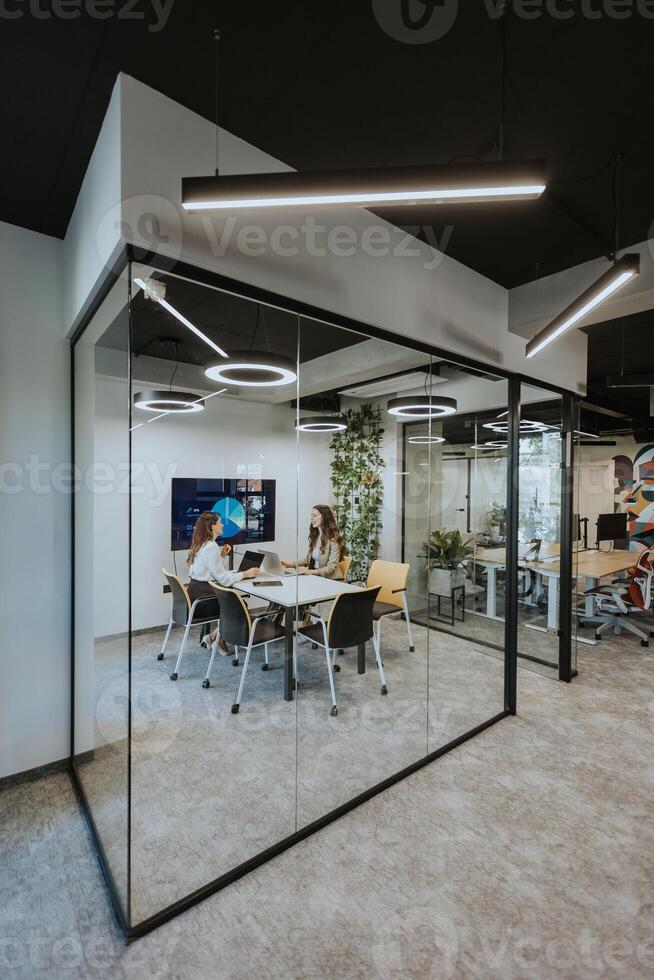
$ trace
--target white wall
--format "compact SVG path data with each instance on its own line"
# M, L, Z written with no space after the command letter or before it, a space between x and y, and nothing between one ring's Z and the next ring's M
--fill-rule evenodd
M1 420L0 479L0 648L2 679L0 686L0 778L69 756L70 494L65 492L68 474L60 468L70 458L69 381L69 345L64 339L62 297L62 242L0 222L0 416ZM33 465L37 463L46 465L37 474ZM27 468L33 456L31 476Z

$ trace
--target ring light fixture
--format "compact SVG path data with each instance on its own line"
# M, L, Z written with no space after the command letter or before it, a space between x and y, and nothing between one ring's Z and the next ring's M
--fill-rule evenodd
M525 420L524 419L519 421L519 434L523 435L531 433L536 433L548 431L549 427L543 423L535 421ZM507 434L509 423L505 422L494 421L489 423L484 423L483 428L502 434Z
M207 212L246 209L352 205L362 207L378 205L455 204L528 200L538 198L545 189L545 168L542 160L522 163L498 162L449 166L408 166L321 172L286 172L182 178L182 205L188 212Z
M342 415L337 415L333 416L323 416L301 417L296 421L296 430L300 432L315 433L333 433L346 431L348 427L346 418Z
M403 420L428 420L434 418L438 418L455 414L457 410L457 403L455 399L436 395L426 396L407 396L391 399L388 403L387 411L391 415Z
M205 371L206 376L213 381L234 386L255 387L276 387L290 384L297 380L297 366L290 358L271 353L250 350L233 352L225 362L208 367Z
M500 441L489 441L482 444L475 444L470 447L471 449L476 450L504 449L508 448L508 443Z
M441 436L421 435L416 435L414 436L410 436L408 440L409 444L416 445L420 445L441 444L445 442L445 438Z
M204 411L204 405L197 395L187 392L160 389L156 390L145 390L134 395L133 403L135 408L154 413L163 413L188 414Z

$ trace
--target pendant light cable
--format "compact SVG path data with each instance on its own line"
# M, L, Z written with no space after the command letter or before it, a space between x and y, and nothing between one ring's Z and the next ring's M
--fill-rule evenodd
M169 389L172 393L173 387L173 381L178 370L179 366L179 341L176 339L172 341L175 347L175 354L176 360L175 367L172 373L169 384Z
M220 177L220 138L219 115L219 81L220 75L219 70L220 66L219 51L219 45L221 38L220 29L214 29L213 36L215 44L215 116L216 138L216 160L215 175Z
M609 256L612 261L616 262L619 249L620 231L620 219L621 215L620 210L621 199L620 190L620 169L624 156L622 153L616 153L615 159L612 193L613 191L614 217L613 240L613 251Z
M501 162L504 157L506 102L506 81L507 59L507 18L508 6L506 2L503 2L499 15L500 43L500 94L499 117L498 150L498 158Z

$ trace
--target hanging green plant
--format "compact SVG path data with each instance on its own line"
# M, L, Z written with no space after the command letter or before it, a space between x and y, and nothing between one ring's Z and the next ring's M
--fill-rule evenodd
M365 580L371 563L378 556L382 523L383 488L381 473L385 463L381 455L381 444L384 431L381 425L381 413L379 407L366 404L357 409L349 409L346 413L348 427L345 432L336 433L331 440L331 483L335 516L347 543L348 550L353 559L350 574L351 580Z

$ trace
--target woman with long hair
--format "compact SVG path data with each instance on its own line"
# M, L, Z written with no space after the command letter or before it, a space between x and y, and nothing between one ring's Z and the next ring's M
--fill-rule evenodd
M211 598L213 602L204 602L198 608L198 613L202 618L211 617L220 618L218 594L209 582L215 581L221 587L230 588L238 581L256 577L259 573L259 568L251 568L244 572L231 572L225 566L222 559L231 553L231 547L228 543L219 548L216 539L222 534L223 526L220 514L213 512L205 512L198 517L193 532L190 550L187 558L190 580L187 591L192 604L198 598ZM215 629L209 636L202 637L202 645L209 647L215 639L217 632ZM224 655L230 653L226 644L221 638L219 646L220 652Z
M346 553L345 543L331 508L327 505L319 504L314 506L311 512L308 540L308 552L306 558L298 562L282 562L284 566L290 568L296 567L299 574L315 575L341 581L343 577L339 563Z

